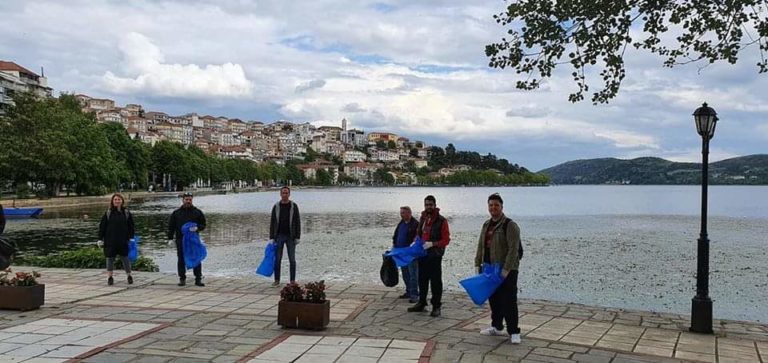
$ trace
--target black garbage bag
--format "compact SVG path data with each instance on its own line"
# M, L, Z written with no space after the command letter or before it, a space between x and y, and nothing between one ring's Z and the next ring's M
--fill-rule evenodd
M0 270L4 270L9 267L12 260L17 250L17 246L13 243L1 238L0 239Z
M380 276L381 280L385 286L389 287L393 287L397 285L399 281L399 275L397 267L393 257L389 256L383 256L383 262L380 271Z

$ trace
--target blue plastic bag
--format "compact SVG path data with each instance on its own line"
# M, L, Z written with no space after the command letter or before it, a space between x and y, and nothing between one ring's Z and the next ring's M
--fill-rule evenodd
M207 255L207 251L205 246L197 233L188 230L193 227L197 227L197 224L193 222L188 222L181 227L183 236L182 243L183 248L185 265L187 269L192 269L200 265Z
M128 245L128 255L127 257L129 258L130 262L135 262L138 258L139 252L138 247L138 243L140 243L140 236L136 235L135 234L133 238L129 240Z
M414 259L422 257L427 255L426 249L424 251L423 245L424 243L420 237L417 237L413 244L408 247L402 247L394 248L390 251L384 254L387 256L391 256L395 262L398 267L405 267L409 265Z
M501 273L501 264L490 264L484 263L482 266L482 273L462 280L460 282L473 302L478 305L483 305L498 288L505 281Z
M266 277L270 277L274 273L275 259L277 247L276 243L268 243L265 249L264 257L256 271L256 274L262 275Z

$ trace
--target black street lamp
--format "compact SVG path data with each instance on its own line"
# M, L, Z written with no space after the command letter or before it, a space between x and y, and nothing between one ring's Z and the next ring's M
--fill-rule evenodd
M696 109L693 114L698 134L702 136L702 172L701 225L700 236L698 240L696 285L696 294L692 300L692 310L690 331L699 333L712 334L712 301L708 295L709 279L709 241L707 233L707 204L708 170L709 141L714 135L716 125L718 118L715 110L703 103L702 107Z

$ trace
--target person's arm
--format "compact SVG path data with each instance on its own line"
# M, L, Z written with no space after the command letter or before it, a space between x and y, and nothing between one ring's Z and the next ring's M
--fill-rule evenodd
M294 203L294 211L295 213L294 220L296 228L295 235L295 239L298 240L301 238L301 219L299 210L298 205Z
M392 239L392 247L395 247L396 243L396 241L398 233L398 229L400 225L400 223L398 223L395 228L394 231Z
M106 213L104 213L100 221L99 226L98 240L103 241L105 236L107 224L108 222Z
M475 262L475 267L479 269L482 266L484 249L484 244L485 236L487 229L486 225L484 223L484 225L481 229L480 237L479 237L476 251Z
M203 231L206 227L206 218L204 214L201 210L197 209L199 215L197 219L197 231L199 232Z
M513 270L517 270L519 266L519 260L518 251L520 243L520 230L518 225L514 222L510 221L505 231L507 247L508 249L506 258L503 267L505 278L506 274Z
M441 236L440 240L436 241L436 245L437 247L446 248L450 241L450 235L448 223L447 219L443 221L441 228Z
M6 221L4 213L3 207L0 203L0 234L2 234L6 225Z
M175 236L177 228L176 224L176 220L175 216L176 212L174 211L169 218L167 235L167 239L169 240L173 240Z
M276 236L276 229L277 219L276 212L276 208L273 204L270 221L269 238L270 240L274 240Z
M135 234L135 227L134 223L133 214L126 211L126 213L128 213L127 221L129 234L129 239L133 238Z

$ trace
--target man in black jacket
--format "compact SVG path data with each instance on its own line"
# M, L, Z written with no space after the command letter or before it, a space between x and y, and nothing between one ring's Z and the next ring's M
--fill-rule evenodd
M287 246L288 252L290 271L290 281L295 283L296 277L295 247L299 244L301 235L301 220L298 205L294 202L290 200L290 188L285 186L280 189L280 201L274 205L271 212L270 231L269 239L278 245L275 262L274 275L275 280L272 286L279 286L280 282L281 264L284 246Z
M187 192L182 195L183 201L182 206L173 212L169 218L168 231L168 245L172 246L175 244L177 251L177 268L180 281L177 286L185 286L186 282L186 269L182 242L183 236L181 229L183 225L189 222L195 222L197 226L190 229L190 231L198 233L206 228L206 220L203 212L192 204L193 198L192 193ZM193 268L196 286L205 286L202 282L202 271L201 264Z

